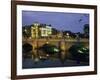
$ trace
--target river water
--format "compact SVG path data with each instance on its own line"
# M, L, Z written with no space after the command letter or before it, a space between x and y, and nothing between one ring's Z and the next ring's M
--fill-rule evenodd
M49 59L45 60L41 60L37 61L37 62L32 59L23 59L22 62L22 67L23 69L32 68L42 68L55 67L67 67L80 66L89 66L89 62L83 62L77 63L77 61L76 60L72 60L68 59L63 62L59 59L51 60Z

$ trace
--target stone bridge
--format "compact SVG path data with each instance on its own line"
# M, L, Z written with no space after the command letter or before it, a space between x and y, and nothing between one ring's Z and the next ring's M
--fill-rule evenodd
M79 41L75 39L24 39L22 42L23 46L26 42L27 43L31 45L32 45L33 49L34 51L34 49L39 47L46 43L49 43L57 46L58 47L63 48L61 49L67 50L74 44L78 43L82 43L87 47L89 47L89 40L87 39L80 39Z
M32 59L34 59L34 54L36 58L37 57L39 57L37 56L41 54L38 52L39 51L35 49L41 46L46 43L55 45L56 46L62 50L64 51L61 53L62 59L65 58L66 55L69 59L71 55L70 54L68 51L71 46L78 43L78 44L82 43L85 45L83 46L89 47L89 40L87 39L82 39L78 40L74 39L25 39L22 41L22 45L26 44L27 43L31 45L33 49L32 50L33 54L32 52Z

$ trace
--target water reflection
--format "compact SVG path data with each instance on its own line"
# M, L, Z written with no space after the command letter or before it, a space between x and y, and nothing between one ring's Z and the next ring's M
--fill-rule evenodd
M58 47L54 45L50 44L47 43L43 45L40 47L35 48L33 47L29 44L26 45L26 43L23 47L23 56L22 65L23 69L30 68L40 68L55 67L61 67L76 66L88 66L89 64L89 49L87 48L83 45L81 45L78 41L78 44L73 44L71 47L67 46L70 48L66 49L66 41L63 41L63 40L59 42L59 46Z

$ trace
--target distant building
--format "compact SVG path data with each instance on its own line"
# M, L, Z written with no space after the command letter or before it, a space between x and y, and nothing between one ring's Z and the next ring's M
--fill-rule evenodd
M37 23L33 23L33 25L31 27L31 38L35 38L46 37L50 36L52 33L52 29L50 25L42 24L40 24L36 22Z
M41 37L47 37L51 35L52 33L52 28L50 26L46 25L45 27L41 27L40 29Z

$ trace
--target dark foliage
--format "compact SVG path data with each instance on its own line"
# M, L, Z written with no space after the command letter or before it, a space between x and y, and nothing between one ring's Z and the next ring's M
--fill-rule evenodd
M54 45L48 44L44 44L43 46L38 48L39 50L43 50L44 52L48 54L52 54L59 53L61 51Z
M23 53L26 53L32 51L33 48L32 45L31 45L27 43L26 43L22 46L23 50Z
M88 61L89 59L89 49L84 46L85 45L79 44L74 44L76 45L72 45L69 50L69 51L71 54L73 58L73 59L77 60L81 61L80 60L84 61Z

